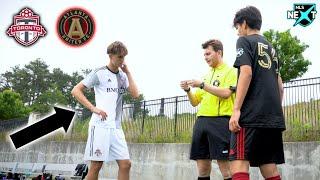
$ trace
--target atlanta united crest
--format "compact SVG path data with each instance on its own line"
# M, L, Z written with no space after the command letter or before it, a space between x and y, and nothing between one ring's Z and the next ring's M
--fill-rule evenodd
M84 45L88 43L93 37L95 30L95 24L93 16L87 11L85 9L77 7L73 7L75 8L70 8L66 10L62 13L58 19L57 24L57 33L60 39L66 44L73 47L79 47Z
M13 24L8 28L7 32L8 36L13 37L14 37L17 42L22 45L27 47L32 45L40 38L38 37L43 37L46 35L46 31L44 27L40 23L40 16L35 14L33 10L29 8L23 8L18 14L13 17Z

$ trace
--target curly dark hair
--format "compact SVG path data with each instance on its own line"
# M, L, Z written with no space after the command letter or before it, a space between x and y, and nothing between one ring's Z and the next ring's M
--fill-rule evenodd
M235 15L233 22L233 26L236 27L237 24L242 24L245 20L249 28L259 30L261 29L262 21L261 13L260 12L256 7L252 6L247 6L247 7L240 9Z

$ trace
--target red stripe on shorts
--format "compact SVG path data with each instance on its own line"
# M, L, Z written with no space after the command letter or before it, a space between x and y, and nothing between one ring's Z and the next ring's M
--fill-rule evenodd
M244 159L244 141L245 129L243 128L241 128L237 135L237 159Z

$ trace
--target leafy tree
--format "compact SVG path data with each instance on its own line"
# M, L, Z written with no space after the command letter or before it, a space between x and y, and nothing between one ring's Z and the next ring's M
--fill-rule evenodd
M68 103L72 108L76 108L77 104L77 102L73 96L72 98L71 92L74 86L78 83L83 79L83 76L81 75L77 72L72 73L72 75L65 73L59 68L54 68L50 76L50 86L55 87L64 95Z
M57 89L59 88L53 88L55 89L48 90L40 95L32 105L32 107L31 105L33 111L44 114L45 113L49 112L50 110L55 104L68 105L67 99L60 90Z
M28 64L23 67L25 68L20 68L20 66L13 67L11 71L8 71L2 74L2 81L1 83L2 89L11 89L20 94L24 103L26 103L31 106L36 99L41 93L47 91L49 88L49 81L50 73L48 69L48 65L44 62L39 59L35 59L37 60L32 61Z
M48 69L48 65L43 61L39 60L41 59L37 59L34 61L32 61L24 67L30 77L29 76L30 80L29 82L30 84L29 88L30 86L29 92L30 90L30 95L31 99L30 104L32 104L37 98L39 96L44 92L48 90L50 86L47 85L49 85L49 81L50 73Z
M7 89L11 89L12 86L10 82L11 82L12 72L7 72L5 73L0 75L0 91L3 91Z
M26 71L25 69L21 69L20 66L14 66L16 67L12 67L12 71L7 71L3 74L2 75L3 82L1 83L3 91L5 89L11 89L20 94L23 102L29 104L30 100L29 91L29 85L30 77Z
M280 62L280 73L283 80L285 82L295 78L300 77L308 70L308 66L311 65L311 62L304 58L302 54L309 46L304 43L301 43L299 39L295 36L292 36L289 30L283 32L275 31L271 29L271 30L264 32L263 34L269 42L271 42L276 51L278 55L278 58Z
M11 119L13 118L24 117L28 115L30 111L30 109L24 106L24 105L19 94L10 90L5 90L2 92L0 92L0 120Z
M44 113L50 109L49 104L60 103L67 104L73 108L77 108L77 103L75 99L71 96L71 91L74 86L83 79L83 76L76 72L71 75L65 73L59 68L53 68L52 74L48 69L48 65L44 62L39 59L36 59L23 67L17 66L11 68L11 70L1 74L0 79L0 90L10 89L21 94L22 99L23 103L27 104L32 107L32 109L39 112ZM58 97L49 97L50 94ZM40 105L44 105L43 109Z

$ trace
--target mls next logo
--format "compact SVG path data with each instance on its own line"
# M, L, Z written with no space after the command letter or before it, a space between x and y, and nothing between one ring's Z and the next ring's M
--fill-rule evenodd
M295 19L296 21L294 25L292 26L300 25L305 27L311 24L315 18L317 12L316 9L316 4L302 3L298 4L294 4L293 6L293 10L291 11L287 11L287 18L290 19Z

